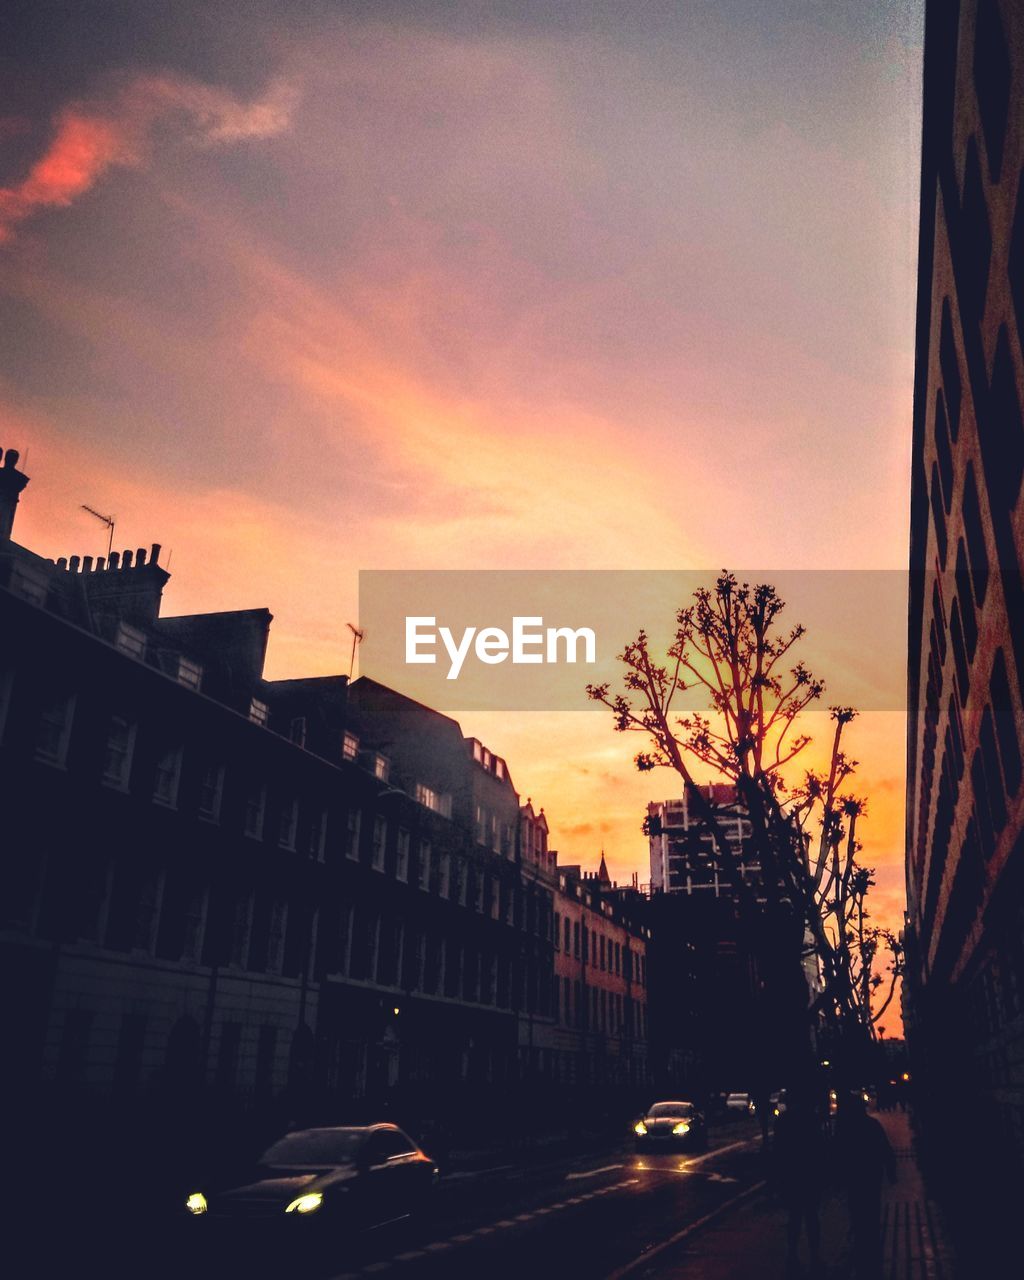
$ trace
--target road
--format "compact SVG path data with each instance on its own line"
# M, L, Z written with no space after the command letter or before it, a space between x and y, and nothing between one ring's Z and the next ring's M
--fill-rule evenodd
M394 1275L418 1280L468 1278L544 1280L547 1276L610 1280L643 1275L647 1264L665 1245L719 1212L762 1180L763 1172L756 1126L745 1121L728 1124L713 1134L707 1153L637 1154L630 1145L617 1145L540 1165L500 1167L442 1178L428 1218L420 1224L389 1225L316 1256L291 1247L283 1258L270 1250L235 1249L235 1242L219 1242L211 1274L258 1275L291 1280L351 1280ZM192 1278L207 1270L195 1255L173 1271Z

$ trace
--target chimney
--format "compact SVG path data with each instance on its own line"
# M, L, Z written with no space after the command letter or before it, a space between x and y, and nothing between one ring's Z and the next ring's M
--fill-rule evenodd
M16 510L20 495L28 482L28 476L16 468L21 454L15 449L7 449L5 454L0 448L0 458L3 462L0 466L0 543L12 539L13 526Z

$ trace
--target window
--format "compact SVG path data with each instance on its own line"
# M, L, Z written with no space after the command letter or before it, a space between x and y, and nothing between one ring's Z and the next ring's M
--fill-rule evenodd
M170 807L175 807L177 803L182 755L181 746L167 747L158 757L155 769L153 800L158 803Z
M249 719L255 723L263 727L267 727L269 722L269 707L266 702L256 697L252 697L249 710Z
M430 887L432 852L432 847L429 841L420 841L420 850L418 884L421 890L428 891Z
M240 967L245 967L248 957L252 918L252 896L250 891L239 891L234 901L233 908L230 950L230 964Z
M498 920L500 916L500 885L497 880L492 879L490 887L490 914L492 919Z
M499 758L495 758L495 773L498 778L503 780L506 776L506 771L504 761Z
M280 808L278 842L281 847L291 850L295 850L298 816L298 810L297 801L293 798L283 802Z
M421 783L417 783L415 790L415 797L418 803L433 811L447 818L451 818L451 794L439 792Z
M554 946L556 950L560 949L561 934L560 931L561 918L560 913L556 912L554 914Z
M396 845L396 860L395 873L396 879L404 883L408 881L410 844L410 832L405 829L398 829Z
M473 883L473 907L475 911L482 913L484 909L484 893L485 889L484 876L482 872L478 870L474 872Z
M484 844L486 839L486 831L487 827L486 816L481 805L477 805L475 811L475 834L477 843Z
M467 895L468 881L466 864L459 860L454 865L455 887L454 896L459 905L463 907L467 906Z
M194 690L200 690L202 681L203 669L201 664L181 654L178 660L177 678L178 682Z
M570 921L568 917L565 917L563 923L564 937L563 944L563 948L566 954L568 955L570 951Z
M385 870L385 864L387 829L386 819L378 815L374 819L371 849L371 865L374 870L381 871Z
M325 848L325 842L327 822L327 811L322 808L314 808L311 812L307 843L307 852L313 858L319 861L323 860Z
M198 811L199 817L212 822L219 822L222 795L224 770L222 765L208 762L204 767L200 785L200 793Z
M353 733L346 731L343 736L342 751L343 759L351 761L357 758L359 750L359 737Z
M114 715L109 722L104 752L102 779L105 784L125 791L128 787L136 730L135 724L124 716Z
M382 781L387 782L389 778L390 762L387 757L376 752L373 757L373 772L375 777Z
M290 723L289 734L290 741L300 747L305 747L307 731L307 721L305 716L292 718Z
M573 953L576 959L580 959L581 952L580 926L579 922L573 922Z
M439 858L438 863L438 892L441 897L447 899L450 895L450 856L446 853L442 853Z
M56 694L42 708L36 736L35 753L37 758L51 764L64 767L68 750L75 700L74 694Z
M144 660L146 653L146 637L144 632L122 621L118 623L115 639L115 647L121 652L140 660Z
M345 846L345 856L351 860L358 861L360 856L360 849L361 811L353 808L348 810L346 821Z
M253 838L262 838L264 821L265 801L265 788L261 785L253 784L247 794L243 826L244 834Z
M279 973L282 967L284 955L284 947L287 924L287 902L276 898L271 905L270 914L267 947L267 970L272 973Z

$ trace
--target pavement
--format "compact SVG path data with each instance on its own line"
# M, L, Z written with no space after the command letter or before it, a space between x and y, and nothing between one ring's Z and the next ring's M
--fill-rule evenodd
M664 1242L620 1275L642 1280L771 1280L792 1275L786 1268L786 1212L763 1182L740 1195L731 1206L720 1207L706 1222L682 1228L676 1239ZM882 1209L883 1268L878 1280L953 1280L958 1273L937 1206L930 1200L917 1162L909 1117L903 1112L877 1113L897 1157L897 1183L885 1187ZM850 1256L849 1221L842 1195L831 1195L823 1201L821 1215L823 1268L814 1274L815 1280L854 1280L855 1274ZM804 1242L800 1275L810 1277Z

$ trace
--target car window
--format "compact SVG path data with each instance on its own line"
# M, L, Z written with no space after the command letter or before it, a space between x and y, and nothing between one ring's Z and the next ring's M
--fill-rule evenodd
M654 1104L648 1113L651 1118L670 1116L691 1116L694 1110L692 1104L667 1102Z
M259 1164L271 1166L293 1166L297 1167L348 1164L354 1160L362 1135L359 1130L333 1129L296 1131L287 1135L267 1149L260 1158Z
M375 1134L368 1145L367 1152L370 1162L374 1164L381 1163L393 1157L409 1154L416 1150L415 1146L408 1137L400 1131L387 1130Z

